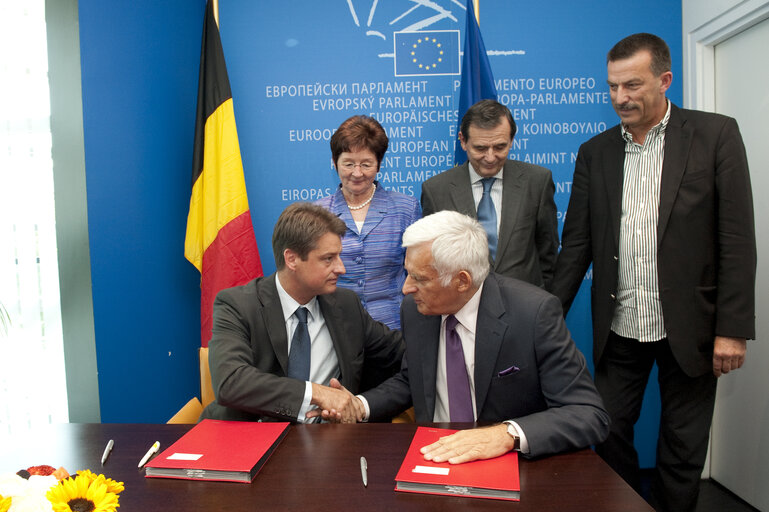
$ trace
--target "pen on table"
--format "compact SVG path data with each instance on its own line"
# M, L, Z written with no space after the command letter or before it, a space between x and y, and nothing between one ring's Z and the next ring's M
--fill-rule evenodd
M101 463L103 466L108 457L111 452L114 445L114 440L110 439L107 444L104 450L101 460Z
M360 460L360 464L362 480L364 487L367 487L367 461L365 457L361 457Z
M142 458L138 465L138 469L144 466L153 454L157 453L159 449L160 445L158 441L156 441Z

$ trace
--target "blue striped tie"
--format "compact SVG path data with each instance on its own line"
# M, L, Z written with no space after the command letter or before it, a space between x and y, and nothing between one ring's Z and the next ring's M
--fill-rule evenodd
M490 254L492 261L495 260L498 239L497 228L497 217L495 207L491 197L490 192L496 178L491 177L481 179L482 184L484 189L483 194L478 206L477 213L477 217L487 234Z
M310 372L310 364L311 346L307 323L308 310L304 307L298 307L294 314L299 321L293 335L289 356L288 367L287 373L288 377L304 381L309 380Z

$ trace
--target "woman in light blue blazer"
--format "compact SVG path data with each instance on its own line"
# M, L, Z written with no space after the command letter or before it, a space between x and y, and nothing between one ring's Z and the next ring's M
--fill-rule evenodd
M366 116L353 116L342 123L330 140L333 161L341 183L335 193L316 202L340 217L348 227L342 241L342 259L347 272L338 279L338 285L355 291L372 317L395 329L400 328L400 304L403 296L401 289L405 279L404 261L405 251L401 246L402 232L422 216L418 199L398 192L387 190L375 180L388 145L389 140L382 126L373 118Z

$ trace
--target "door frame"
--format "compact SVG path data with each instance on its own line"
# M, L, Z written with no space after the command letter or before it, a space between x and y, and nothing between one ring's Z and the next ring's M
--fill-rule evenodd
M702 0L682 0L683 16L683 90L684 106L688 108L709 111L715 111L715 45L745 30L769 17L769 0L756 0L732 1L731 6L722 1L708 3L717 3L722 10L703 23L696 18L702 13Z

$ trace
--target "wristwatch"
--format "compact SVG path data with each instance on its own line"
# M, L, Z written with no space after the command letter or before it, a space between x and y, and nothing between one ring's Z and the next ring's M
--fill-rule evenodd
M513 450L520 450L520 438L519 433L516 427L511 420L503 421L507 426L507 433L513 438L514 442Z

